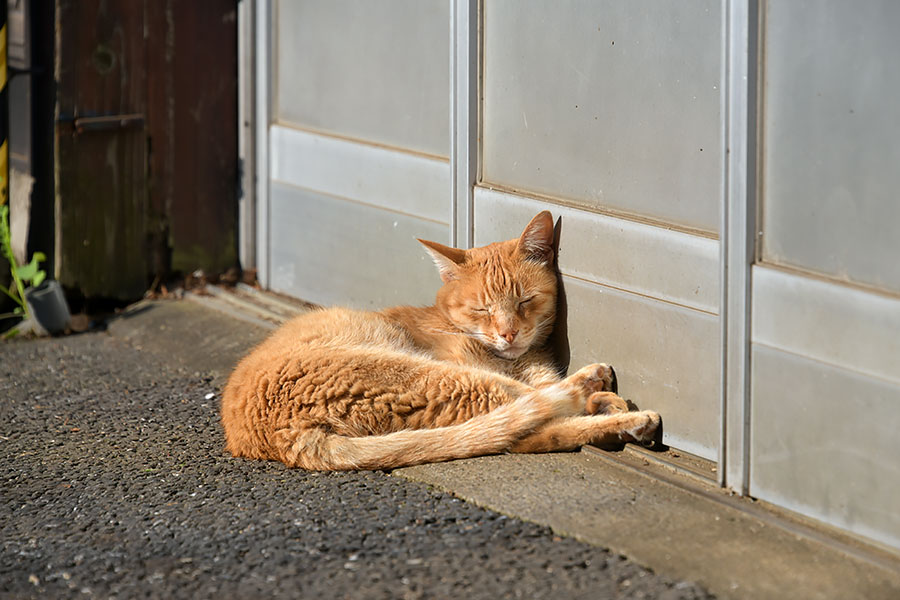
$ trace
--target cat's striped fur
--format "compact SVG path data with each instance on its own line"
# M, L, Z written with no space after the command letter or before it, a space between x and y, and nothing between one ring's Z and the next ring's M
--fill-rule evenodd
M519 238L465 251L423 241L438 266L444 284L431 308L397 307L374 313L337 308L311 312L288 322L241 361L229 379L222 398L222 418L228 450L235 456L282 461L291 466L321 470L381 469L503 452L539 452L573 449L590 442L652 439L660 417L651 411L629 412L624 401L611 391L612 369L602 364L591 365L564 379L558 376L546 343L556 315L557 276L553 264L553 220L545 211L534 218Z

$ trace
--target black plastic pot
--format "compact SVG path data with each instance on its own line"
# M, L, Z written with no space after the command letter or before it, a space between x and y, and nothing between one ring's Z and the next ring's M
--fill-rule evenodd
M71 316L62 288L58 281L52 280L44 280L39 286L27 289L25 295L32 315L39 325L52 334L63 332L68 324Z

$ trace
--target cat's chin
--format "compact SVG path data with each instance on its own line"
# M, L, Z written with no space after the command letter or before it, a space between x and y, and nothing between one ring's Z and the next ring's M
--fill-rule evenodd
M528 349L527 347L521 348L510 347L504 350L502 350L495 348L491 348L491 352L496 356L503 359L508 360L514 360L518 358L524 354Z

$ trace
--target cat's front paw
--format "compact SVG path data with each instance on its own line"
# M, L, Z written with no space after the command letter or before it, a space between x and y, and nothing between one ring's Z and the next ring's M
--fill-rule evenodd
M626 401L611 391L594 392L588 397L585 408L585 413L589 415L612 415L627 412L629 411L629 407Z
M661 418L659 414L653 411L641 411L627 414L628 419L619 433L619 438L625 442L653 442L661 422Z
M566 381L578 387L589 394L597 392L615 392L616 382L615 372L611 366L603 363L596 363L584 367L568 377Z

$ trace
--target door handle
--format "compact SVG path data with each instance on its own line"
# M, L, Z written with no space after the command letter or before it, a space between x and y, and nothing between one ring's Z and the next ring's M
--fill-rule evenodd
M81 117L75 118L73 122L74 128L77 133L84 133L98 131L104 131L137 128L143 128L145 120L144 114L136 113L134 114L127 114L109 115L93 117Z

